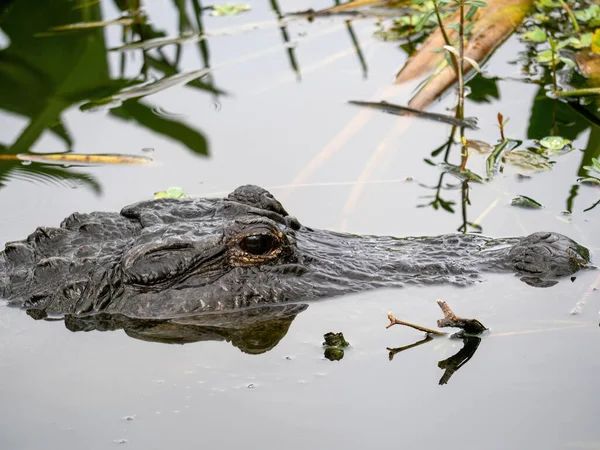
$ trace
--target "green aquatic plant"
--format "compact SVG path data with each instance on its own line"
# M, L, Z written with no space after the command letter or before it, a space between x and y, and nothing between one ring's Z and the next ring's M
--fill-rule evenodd
M251 10L251 5L247 4L225 4L221 5L216 5L212 6L212 10L211 15L214 16L234 16L239 14L243 12Z
M600 185L600 160L597 158L592 158L592 165L588 166L583 166L583 169L587 172L587 176L577 180L583 183L588 183L596 185Z
M168 198L175 199L187 198L189 196L185 193L181 187L168 187L165 191L161 191L154 193L154 199Z

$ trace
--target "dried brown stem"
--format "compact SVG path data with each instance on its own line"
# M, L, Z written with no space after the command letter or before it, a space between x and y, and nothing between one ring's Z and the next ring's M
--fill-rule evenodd
M447 333L434 330L417 325L406 322L395 318L391 312L388 313L388 318L391 322L385 328L389 328L394 325L402 325L410 327L429 334L438 335L446 335Z
M452 310L447 303L441 300L437 300L437 302L444 314L444 318L437 321L437 326L441 328L448 327L454 327L463 329L467 334L481 334L488 329L479 321L475 319L469 319L458 317Z

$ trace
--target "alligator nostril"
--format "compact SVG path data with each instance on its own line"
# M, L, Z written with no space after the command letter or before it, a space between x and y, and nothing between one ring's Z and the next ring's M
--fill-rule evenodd
M288 216L284 218L287 226L294 230L300 230L301 226L301 225L297 218L292 216Z

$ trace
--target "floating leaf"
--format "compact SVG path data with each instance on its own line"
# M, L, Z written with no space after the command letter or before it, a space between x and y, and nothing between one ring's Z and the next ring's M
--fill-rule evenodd
M558 136L547 136L539 141L540 145L545 148L555 151L559 151L563 149L563 148L571 143L571 141L562 137Z
M211 13L212 16L233 16L237 15L241 12L247 11L251 9L251 6L248 4L226 4L224 5L216 5L212 6L213 11Z
M537 172L551 170L554 162L542 155L526 150L520 150L507 152L503 155L503 160L505 163L518 168L523 169L529 172Z
M576 49L588 48L592 45L593 39L593 33L589 32L588 33L584 33L578 36L571 37L568 41L570 46Z
M589 21L600 19L600 6L596 4L593 4L587 8L580 10L574 12L576 19L581 22L591 22Z
M519 195L511 200L511 205L514 206L529 209L542 209L543 205L535 200L529 197L521 195Z
M545 42L547 39L547 35L545 31L543 29L539 28L535 28L523 34L523 37L527 40L537 43Z
M182 188L178 187L169 187L167 190L163 191L156 192L154 195L154 199L167 198L178 199L187 197Z

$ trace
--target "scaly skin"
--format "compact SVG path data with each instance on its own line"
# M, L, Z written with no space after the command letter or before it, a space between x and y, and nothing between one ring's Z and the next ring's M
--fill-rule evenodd
M39 228L25 240L7 244L0 256L0 296L13 305L29 309L32 315L68 315L80 317L101 312L137 318L162 318L294 301L303 301L377 288L448 283L466 285L481 280L481 271L512 272L522 275L529 284L544 286L552 284L555 278L574 273L589 263L589 251L570 239L557 233L536 233L525 238L492 239L484 236L455 234L436 237L410 237L406 238L358 236L308 228L289 215L270 193L256 186L242 186L224 199L164 199L141 202L124 208L120 213L73 214L62 222L60 228Z

